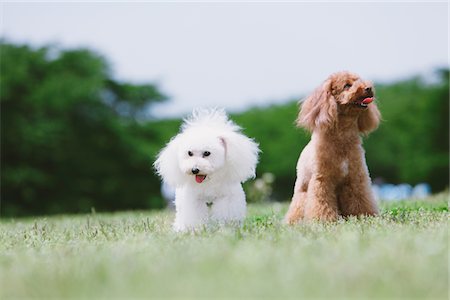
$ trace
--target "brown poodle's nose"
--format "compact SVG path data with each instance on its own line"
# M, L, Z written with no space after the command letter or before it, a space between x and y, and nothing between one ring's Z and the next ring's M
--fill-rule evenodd
M367 93L371 93L372 91L372 87L366 87L365 90Z

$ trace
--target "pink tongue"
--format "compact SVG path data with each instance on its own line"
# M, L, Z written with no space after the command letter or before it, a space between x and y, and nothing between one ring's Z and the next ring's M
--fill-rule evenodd
M206 176L207 175L196 175L195 178L197 183L201 183L205 180Z
M364 104L368 104L372 102L373 102L374 98L373 100L373 97L369 97L371 98L366 98L361 102Z

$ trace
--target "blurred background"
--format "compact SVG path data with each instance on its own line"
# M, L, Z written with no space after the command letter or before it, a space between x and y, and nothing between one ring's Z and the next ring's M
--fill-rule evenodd
M167 205L161 193L161 183L151 167L156 154L178 130L182 119L196 106L224 107L249 136L259 142L263 153L257 170L258 179L245 185L249 201L289 201L295 180L295 166L300 152L309 140L309 134L293 125L298 111L298 100L307 95L331 73L341 70L350 70L375 82L378 102L383 118L380 128L364 140L367 162L379 196L392 199L439 192L449 188L449 114L448 3L128 3L12 3L1 3L0 78L1 121L1 217L51 214L162 208Z

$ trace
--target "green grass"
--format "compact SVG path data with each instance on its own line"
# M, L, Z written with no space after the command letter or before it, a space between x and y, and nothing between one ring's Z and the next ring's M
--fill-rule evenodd
M290 227L282 224L281 220L288 204L250 205L244 227L207 230L194 234L176 234L171 231L172 212L132 212L8 220L0 222L0 299L33 298L47 299L52 298L158 298L187 299L236 298L245 299L356 298L448 299L448 193L419 202L409 201L383 204L381 217L343 220L331 224L309 223Z

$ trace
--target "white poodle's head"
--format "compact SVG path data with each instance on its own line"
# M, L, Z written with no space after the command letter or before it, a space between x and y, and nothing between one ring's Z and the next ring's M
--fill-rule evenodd
M175 187L187 184L206 184L210 182L220 183L227 182L242 182L254 176L259 152L258 145L251 139L243 135L240 131L240 127L231 122L223 110L212 110L196 109L190 118L184 120L180 133L172 139L160 153L154 165L159 175L170 185Z
M179 144L178 149L178 157L179 167L184 174L191 175L195 175L196 182L201 183L207 178L208 174L211 174L223 167L225 163L225 147L224 140L214 134L207 129L205 131L199 130L194 130L188 135L181 136L182 140L184 136L185 141Z

